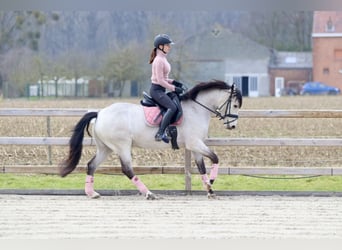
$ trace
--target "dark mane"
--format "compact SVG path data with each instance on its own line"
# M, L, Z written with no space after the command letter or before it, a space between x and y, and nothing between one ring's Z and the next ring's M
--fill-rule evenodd
M198 84L191 89L187 91L184 95L181 96L181 100L183 101L188 100L195 100L198 94L202 91L210 90L211 89L230 89L231 87L230 85L223 81L217 80L212 80L214 81L207 82L203 82ZM236 87L234 91L234 96L236 96L239 100L240 104L240 108L242 104L242 96L240 90L239 91Z
M222 81L216 80L212 80L214 81L207 82L203 82L198 84L184 94L181 99L184 100L189 100L187 99L195 100L199 92L206 90L215 89L230 89L231 86L226 83Z

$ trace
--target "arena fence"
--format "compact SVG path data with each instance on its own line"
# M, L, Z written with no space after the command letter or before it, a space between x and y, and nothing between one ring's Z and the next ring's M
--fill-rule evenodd
M50 137L51 126L50 121L51 117L59 116L64 117L75 117L84 115L87 112L97 110L79 109L22 109L9 109L0 109L0 116L46 117L47 125L47 132L48 136L44 137L0 137L0 145L46 145L49 149L49 154L51 154L51 145L68 145L70 137ZM311 138L209 138L205 141L208 146L320 146L324 147L337 146L342 146L342 139L327 138L325 139L321 138L317 139ZM303 168L295 167L250 167L252 168L244 167L220 167L219 174L238 175L319 175L342 175L342 168L311 168L307 167ZM241 118L342 118L342 110L241 110L239 114ZM191 153L185 149L185 167L140 167L134 170L138 174L185 174L186 184L185 190L191 190L191 174L198 173L197 170L191 167ZM47 166L2 166L2 173L48 173L53 174L57 173L57 166L49 165ZM105 173L114 174L121 173L121 169L117 167L99 167L96 173ZM94 141L90 138L84 138L83 145L94 145ZM75 172L84 171L84 167L77 167Z

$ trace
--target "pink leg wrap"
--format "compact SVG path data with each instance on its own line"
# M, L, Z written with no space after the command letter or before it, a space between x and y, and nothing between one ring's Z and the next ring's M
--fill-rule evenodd
M85 185L85 192L88 196L92 196L94 193L94 189L93 184L94 186L93 182L94 184L94 177L89 175L86 176Z
M210 172L210 180L215 180L217 178L218 172L218 166L219 168L218 164L213 164Z
M209 179L207 175L208 174L203 174L202 176L201 174L202 181L204 185L210 184L209 183Z
M144 184L137 176L134 176L131 181L132 181L132 182L137 188L141 193L145 195L148 191L147 187Z

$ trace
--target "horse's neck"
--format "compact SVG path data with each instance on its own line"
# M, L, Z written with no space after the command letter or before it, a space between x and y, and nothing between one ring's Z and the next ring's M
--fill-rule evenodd
M214 111L218 106L217 93L211 92L209 93L203 94L199 94L196 99L196 101L192 101L186 102L183 103L183 110L189 110L191 114L192 113L196 114L197 117L202 117L200 118L204 120L202 121L209 121L211 118L213 114L210 110Z
M219 105L220 107L220 103L219 103L221 99L220 92L216 91L210 91L206 93L201 93L197 96L196 100L200 103L204 105L210 109L213 110L215 110Z

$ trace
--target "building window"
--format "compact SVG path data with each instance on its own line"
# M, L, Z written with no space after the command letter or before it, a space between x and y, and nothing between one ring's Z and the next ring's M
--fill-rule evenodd
M323 70L323 74L326 75L330 74L329 73L329 68L324 68Z
M250 77L249 81L250 91L258 91L258 81L257 77Z
M334 56L335 60L342 61L342 49L338 49L334 50Z
M297 58L292 56L292 57L289 56L285 58L285 62L290 64L295 63L297 63Z
M333 23L331 17L329 17L329 19L326 24L326 32L334 32L335 30L334 24Z
M238 89L239 88L241 91L242 87L242 82L241 77L235 76L233 76L233 83L235 83Z

